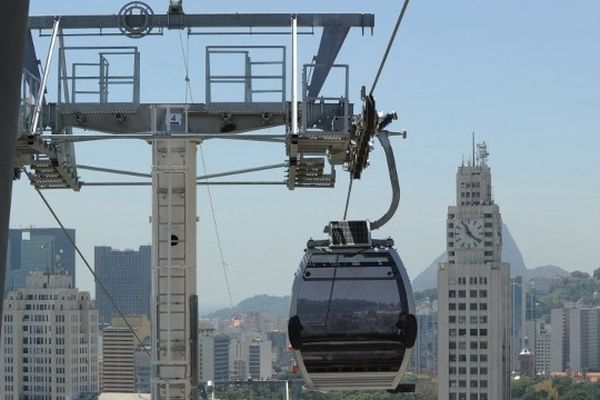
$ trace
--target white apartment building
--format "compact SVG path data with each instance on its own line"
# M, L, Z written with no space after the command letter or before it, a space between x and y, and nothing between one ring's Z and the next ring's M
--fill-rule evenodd
M542 320L537 319L535 320L528 320L525 324L525 335L528 339L534 355L534 371L536 375L542 375L550 373L551 369L551 338L550 325L543 322Z
M97 341L98 312L88 292L82 292L73 287L72 276L65 274L51 274L44 272L30 272L26 279L26 287L8 293L4 302L0 368L0 397L4 400L34 399L67 400L76 398L82 394L98 392L98 374Z
M438 271L438 398L446 400L510 400L511 301L510 266L506 263L501 262L502 225L499 207L493 202L490 169L487 163L487 148L484 142L478 146L478 158L469 165L459 167L457 175L457 194L456 205L449 206L446 227L448 261L440 264Z

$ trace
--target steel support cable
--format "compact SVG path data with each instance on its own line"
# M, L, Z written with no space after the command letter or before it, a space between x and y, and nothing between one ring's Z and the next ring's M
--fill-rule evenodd
M191 101L193 104L193 98L191 84L191 80L189 77L189 34L187 38L187 43L184 47L184 44L182 34L180 29L179 33L180 43L185 72L185 77L184 79L186 83L185 92L185 104L188 104L188 94Z
M209 204L211 211L213 224L221 263L229 301L231 310L233 310L233 304L230 285L227 270L228 265L225 261L219 231L211 190L209 185L206 186L209 200ZM188 92L190 101L193 103L193 96L191 88L191 81L189 77L189 34L187 40L187 51L185 51L181 31L179 33L180 40L185 73L186 88L185 95L185 103L188 104ZM205 175L208 175L202 144L200 141L199 148L201 161Z
M350 197L353 184L353 179L351 175L347 193L344 211L343 216L343 220L346 220L349 206Z
M114 299L106 288L103 283L92 268L87 260L68 232L60 219L45 197L38 188L34 188L52 215L71 244L74 248L81 259L94 278L95 282L99 285L101 289L107 297L114 308L117 312L140 345L144 343L137 334L134 329L125 316ZM151 357L150 351L144 346L143 346L146 353ZM26 170L26 173L31 180L32 176Z
M217 245L219 253L228 295L230 305L230 309L233 310L233 304L230 286L229 280L227 272L227 265L225 261L219 231L214 205L212 197L210 186L206 185L212 217L214 227L217 241ZM202 145L200 148L201 161L203 166L204 172L206 175L207 171Z
M398 30L400 26L406 11L409 1L410 0L404 0L404 1L395 26L392 33L380 64L374 81L370 91L370 95L373 95L374 91L376 87L390 51L396 36Z
M396 23L381 61L369 94L372 96L376 87L386 62L399 28L402 22L410 0L404 0L404 2L401 9ZM352 187L353 179L351 176L344 211L344 220L346 219ZM389 212L377 222L381 222L385 218L388 218L383 222L376 227L371 229L376 229L381 226L391 218L391 216L387 217ZM390 211L393 209L393 213L397 209L398 205L393 206L395 199L393 199ZM397 181L397 175L394 165L394 172L396 176L396 183ZM375 226L373 222L372 227ZM392 173L390 170L390 176ZM393 153L392 158L393 160Z

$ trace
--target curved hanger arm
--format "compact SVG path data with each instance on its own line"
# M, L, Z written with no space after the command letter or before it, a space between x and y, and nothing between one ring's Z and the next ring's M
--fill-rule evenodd
M388 211L379 219L370 223L371 230L378 229L388 222L393 216L398 208L400 200L400 188L393 150L389 138L389 131L380 131L376 134L384 150L387 162L392 190L392 199Z

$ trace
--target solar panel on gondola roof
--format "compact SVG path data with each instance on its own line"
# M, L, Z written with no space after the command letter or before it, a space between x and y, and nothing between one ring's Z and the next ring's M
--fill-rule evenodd
M329 225L330 241L330 246L337 247L371 246L371 235L369 223L368 221L331 221Z

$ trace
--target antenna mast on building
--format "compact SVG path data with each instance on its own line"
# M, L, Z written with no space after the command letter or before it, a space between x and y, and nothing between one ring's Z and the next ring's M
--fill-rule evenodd
M472 135L472 159L471 163L472 166L476 166L475 157L475 133L473 130Z
M480 165L483 166L487 165L487 160L489 156L489 153L487 149L487 144L484 140L483 142L477 144L478 160Z
M56 262L52 272L55 274L63 274L65 273L64 262L64 251L61 247L55 257Z

